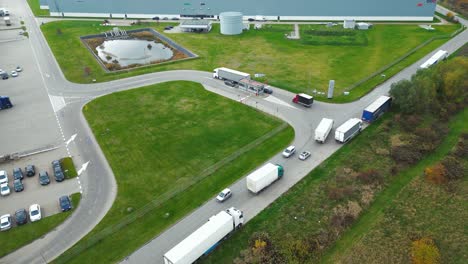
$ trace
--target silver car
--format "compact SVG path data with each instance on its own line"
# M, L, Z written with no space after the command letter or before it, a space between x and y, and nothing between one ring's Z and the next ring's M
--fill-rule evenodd
M221 192L220 192L216 198L219 202L222 202L226 200L231 197L232 193L230 189L227 188L225 189Z

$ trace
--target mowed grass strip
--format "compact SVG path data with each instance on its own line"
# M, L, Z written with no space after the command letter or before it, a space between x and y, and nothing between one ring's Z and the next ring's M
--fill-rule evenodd
M81 194L76 193L71 195L71 199L73 204L73 210L66 212L60 213L44 218L37 222L31 223L29 220L29 211L28 214L28 223L24 225L12 227L10 230L6 231L0 233L0 258L26 245L43 236L52 230L66 220L78 206L81 198ZM11 212L12 220L14 223L14 212ZM59 206L57 196L57 207ZM28 211L30 208L24 208Z
M27 0L28 3L34 15L34 16L38 17L39 16L49 16L50 14L49 10L45 9L40 9L40 0Z
M374 228L378 228L377 224L381 222L385 212L384 210L393 204L394 200L398 198L404 188L416 177L422 174L425 168L434 164L443 159L456 144L460 135L468 132L468 128L465 123L468 119L468 110L466 109L450 121L450 130L448 135L436 150L431 154L422 160L416 165L400 173L390 185L377 196L371 207L362 214L356 223L352 225L334 245L323 257L323 263L337 263L341 262L344 255L349 254L349 250L353 249L353 244L361 240L364 235ZM397 222L401 219L395 219Z
M363 84L363 88L357 88L352 91L350 96L341 96L344 89L371 75L378 70L395 61L419 45L435 36L446 36L457 29L459 25L447 25L433 26L435 31L427 31L415 24L407 25L376 25L368 31L356 31L354 35L323 35L317 36L306 33L325 29L325 25L300 25L301 34L305 40L288 40L284 36L293 30L293 25L265 25L263 29L246 31L237 36L227 36L219 34L219 24L214 24L211 32L206 34L166 34L167 36L200 56L198 59L145 67L138 69L116 73L106 73L99 65L94 57L79 40L80 36L99 33L109 30L109 27L101 27L98 21L59 21L45 24L42 29L67 79L74 82L89 83L95 78L98 82L108 81L153 72L180 69L191 69L209 71L222 66L250 73L265 73L267 77L260 79L274 85L295 92L327 91L329 80L335 80L335 101L342 102L354 100L366 93L383 80L378 78L369 84ZM403 66L407 66L426 54L418 53L404 60ZM167 23L151 23L145 27L150 26L161 32ZM388 78L403 68L398 64L386 73ZM446 38L429 47L433 48L448 40ZM123 27L127 30L144 26ZM90 70L89 76L84 70L87 66ZM338 25L336 31L342 32Z
M164 83L113 94L99 98L85 106L84 113L114 172L118 186L117 198L109 212L100 224L87 236L55 262L87 263L93 261L101 263L113 263L119 261L168 227L215 195L218 191L232 183L285 147L293 138L294 131L289 126L262 144L253 148L181 193L177 193L158 207L121 229L115 228L114 232L88 249L86 245L103 230L118 225L121 219L130 215L168 191L175 190L182 185L191 183L194 178L208 168L276 128L283 125L281 121L246 106L207 91L199 84L181 81ZM75 255L76 250L81 254Z

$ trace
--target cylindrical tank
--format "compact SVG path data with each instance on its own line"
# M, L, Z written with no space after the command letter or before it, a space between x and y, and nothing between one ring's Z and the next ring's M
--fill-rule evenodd
M220 19L220 28L221 34L226 35L237 35L242 33L243 28L242 13L238 12L224 12L219 15Z

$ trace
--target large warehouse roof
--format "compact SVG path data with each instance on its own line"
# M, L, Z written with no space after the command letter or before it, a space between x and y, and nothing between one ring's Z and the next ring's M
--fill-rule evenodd
M357 0L353 1L347 0L290 0L286 1L280 0L210 0L134 0L130 1L126 0L79 0L47 0L52 15L72 13L85 15L90 13L111 14L125 14L132 15L139 14L154 15L158 14L177 15L192 15L203 14L217 16L220 12L231 11L240 11L246 16L253 16L260 15L268 17L280 16L309 17L417 17L432 18L436 5L434 0Z

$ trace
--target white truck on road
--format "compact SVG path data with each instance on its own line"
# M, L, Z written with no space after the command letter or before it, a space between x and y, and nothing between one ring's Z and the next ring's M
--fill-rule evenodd
M335 140L341 143L345 143L352 138L361 131L362 127L362 120L357 118L351 118L335 130Z
M334 120L327 118L323 118L317 127L315 131L315 139L317 142L324 143L327 138L329 134L332 129L334 122Z
M228 80L237 83L241 80L246 79L250 80L250 74L230 69L222 67L221 68L217 68L213 70L213 78L224 80Z
M190 264L194 262L202 256L208 254L225 238L234 231L241 227L244 222L243 212L233 207L230 208L215 215L209 218L208 222L203 225L182 241L170 250L163 256L164 264Z
M282 166L273 164L268 162L267 164L258 169L247 176L246 181L248 190L256 194L268 186L275 181L281 178L284 174L284 170Z

